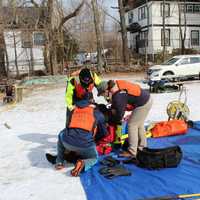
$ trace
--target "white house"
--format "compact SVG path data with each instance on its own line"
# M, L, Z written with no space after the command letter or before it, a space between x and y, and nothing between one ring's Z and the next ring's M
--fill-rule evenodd
M9 67L7 72L11 75L16 75L16 71L18 67L19 74L24 74L24 73L28 74L34 71L41 70L45 71L44 56L45 35L43 26L39 24L39 28L35 28L35 23L43 23L43 21L39 20L40 14L39 9L32 7L16 7L16 15L11 7L1 7L0 12L1 13L0 24L3 28L2 30L6 49L7 53L7 60ZM45 9L44 17L48 16Z
M52 35L52 31L58 27L61 19L58 10L57 2L53 0L52 11L47 5L36 7L30 5L28 1L24 4L16 7L8 6L7 5L1 6L1 0L0 2L0 37L2 41L0 41L3 45L0 46L0 52L2 48L3 49L0 53L0 68L6 67L7 74L14 76L18 74L28 74L33 75L37 71L41 71L55 73L57 72L52 68L58 64L58 59L57 53L52 51L53 42L55 43L56 39ZM56 60L56 63L52 62Z
M163 1L159 1L155 0L152 1L148 0L130 0L126 2L127 13L126 11L126 21L128 33L128 37L129 47L133 50L138 53L143 54L147 53L152 55L162 51L164 42L163 37ZM181 48L180 29L181 29L183 34L186 29L185 48L190 48L200 50L200 0L184 0L176 1L172 0L170 1L165 0L165 39L166 49L170 54L173 49ZM184 15L186 20L186 27L184 21Z
M31 69L35 71L40 70L45 70L44 59L44 52L43 54L44 46L44 33L42 32L37 32L29 33L31 38L27 37L27 32L19 31L14 30L16 31L5 31L4 34L5 42L7 49L8 54L9 66L10 75L14 75L16 72L16 61L17 63L20 74L27 73L29 74ZM16 42L16 46L15 48L15 44Z

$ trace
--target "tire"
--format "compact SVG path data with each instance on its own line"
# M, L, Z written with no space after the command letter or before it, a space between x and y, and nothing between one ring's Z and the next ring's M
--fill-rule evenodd
M166 71L168 72L164 72L163 75L163 76L174 75L174 73L170 71Z
M167 76L174 75L174 73L170 71L166 71L168 72L164 72L163 75L163 76ZM176 78L170 78L170 81L175 82L176 82Z

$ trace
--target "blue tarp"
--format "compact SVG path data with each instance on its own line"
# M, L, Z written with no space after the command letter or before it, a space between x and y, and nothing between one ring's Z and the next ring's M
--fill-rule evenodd
M184 135L179 136L167 137L164 138L148 139L148 147L153 148L160 148L178 145L180 146L183 152L183 158L180 165L176 168L165 169L153 171L140 168L134 165L130 164L125 166L132 172L132 176L126 177L118 177L111 180L106 179L98 173L100 167L99 163L87 172L81 175L81 181L86 194L88 200L134 200L146 198L162 196L169 195L187 194L196 193L200 193L200 122L195 122L195 129L189 129L188 133Z

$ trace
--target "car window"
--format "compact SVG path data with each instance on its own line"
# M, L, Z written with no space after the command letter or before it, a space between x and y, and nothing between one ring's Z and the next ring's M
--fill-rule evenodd
M189 58L184 58L177 64L182 65L189 64L190 62L189 63Z
M178 61L180 58L171 58L171 59L161 64L162 65L171 65Z
M191 57L190 60L190 64L199 63L200 63L200 57Z

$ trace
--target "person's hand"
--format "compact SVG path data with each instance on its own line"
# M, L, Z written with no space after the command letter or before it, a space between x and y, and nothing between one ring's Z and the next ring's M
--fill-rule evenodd
M128 121L131 115L132 115L132 111L125 111L124 115L122 119L122 122L127 121Z
M116 115L116 110L115 109L111 109L111 111L112 115Z
M94 104L90 104L89 107L96 108L96 105Z
M69 108L70 112L75 109L76 106L74 105Z

